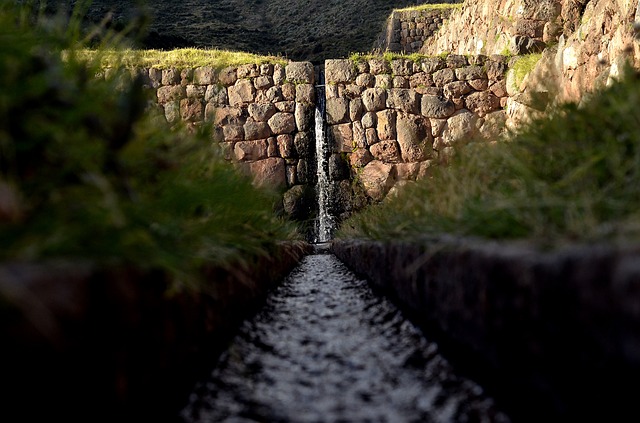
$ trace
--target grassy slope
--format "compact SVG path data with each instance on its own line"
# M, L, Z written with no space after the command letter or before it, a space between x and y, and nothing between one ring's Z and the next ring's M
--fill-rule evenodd
M146 37L145 46L150 48L199 47L249 51L264 54L282 54L293 60L308 60L319 62L327 58L345 57L354 52L370 50L378 34L382 31L386 19L393 9L415 5L416 1L404 0L336 0L322 1L262 0L187 0L180 2L154 2L152 9L153 17L150 36ZM115 20L127 20L131 13L133 1L116 0L94 0L90 13L93 20L101 20L109 10L115 10Z

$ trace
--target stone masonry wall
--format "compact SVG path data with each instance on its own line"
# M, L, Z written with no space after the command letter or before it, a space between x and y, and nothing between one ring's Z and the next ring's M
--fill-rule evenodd
M447 17L451 14L452 8L439 8L435 9L415 10L394 10L387 20L385 29L374 45L374 49L382 52L386 51L411 54L420 50L425 42L442 24Z
M417 62L406 59L397 59L387 62L382 57L356 62L349 60L326 60L325 65L326 93L326 118L333 149L329 162L330 181L338 187L336 198L340 198L345 208L337 211L336 216L348 211L348 195L355 195L350 181L357 179L361 184L369 200L377 201L383 199L393 187L428 175L431 167L448 159L460 145L475 137L492 138L505 121L507 96L504 76L507 69L507 59L502 56L472 56L450 55L446 57L426 57Z
M315 69L311 62L290 62L286 64L249 64L217 70L208 66L192 69L142 69L150 88L155 90L157 102L169 123L183 122L189 125L213 124L213 139L224 149L226 157L253 177L256 185L267 186L283 191L283 206L286 213L295 219L307 219L316 207L313 192L315 173L314 155Z

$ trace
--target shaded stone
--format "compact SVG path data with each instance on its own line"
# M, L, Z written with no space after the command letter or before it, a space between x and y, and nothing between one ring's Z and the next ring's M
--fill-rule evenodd
M279 157L279 153L277 141L276 137L270 137L266 140L267 142L267 156L270 157Z
M396 128L397 134L397 141L400 148L402 159L406 162L416 162L424 160L431 154L432 148L432 135L429 120L423 116L407 114L399 114L397 118Z
M315 74L313 64L309 62L289 62L285 68L286 78L289 82L306 84L313 84L315 81Z
M424 72L420 72L411 76L409 80L409 87L411 88L424 87L428 87L433 85L433 79L429 73Z
M225 141L240 141L244 140L244 130L243 126L239 125L230 124L223 126L223 135Z
M275 86L268 88L265 93L265 96L268 101L269 102L274 103L279 102L284 100L284 95L283 97L281 87Z
M415 162L413 163L399 163L395 165L398 180L415 180L418 176L422 162Z
M452 101L438 96L424 95L421 100L421 114L426 117L440 119L446 118L452 115L455 111L455 106Z
M365 89L365 87L360 86L352 84L350 84L345 86L341 96L345 97L349 99L355 99L360 97L362 93Z
M476 79L487 79L487 75L485 70L479 66L470 66L466 67L460 68L455 69L455 74L457 79L462 81L466 81Z
M297 164L296 171L296 177L299 183L306 184L312 180L311 175L311 168L307 159L300 159Z
M245 140L254 140L265 139L272 135L269 125L265 122L257 122L250 118L246 122L243 127L245 135Z
M158 104L163 104L170 101L178 101L186 97L186 89L183 87L178 85L162 86L157 91Z
M449 68L457 69L468 65L468 61L466 57L467 56L456 54L450 54L445 58L446 66Z
M256 64L249 63L251 64L246 64L238 66L237 71L237 75L239 79L249 79L258 77L260 74L259 70Z
M442 58L438 57L428 57L430 58L425 58L421 60L420 66L423 71L430 74L442 69L446 68L446 63Z
M364 148L368 145L367 144L366 137L364 128L362 126L361 122L355 120L352 124L353 142L353 147Z
M396 112L392 110L384 110L377 113L377 135L380 140L390 140L395 139L396 131Z
M294 115L295 117L296 126L297 130L302 131L307 131L312 129L314 124L315 107L312 105L304 104L300 103L296 103Z
M179 84L181 79L180 77L180 73L177 69L171 68L169 69L163 69L162 72L162 85L166 85L164 86Z
M249 116L258 122L265 122L269 120L276 112L276 107L271 103L251 103L248 107Z
M379 139L377 134L377 130L374 128L367 128L365 131L366 141L368 146L371 146L379 142Z
M255 141L240 141L235 143L234 148L234 152L235 158L239 161L254 161L266 159L268 155L267 148L267 140L257 140Z
M217 126L229 124L242 124L243 116L242 109L228 106L215 106L214 104L208 103L205 109L205 121L212 122Z
M204 86L190 84L185 87L185 93L188 99L189 98L203 98L205 97L205 93L207 88Z
M269 158L249 163L248 162L249 169L254 178L254 184L259 187L272 188L270 189L286 186L286 167L285 160L281 158Z
M294 114L288 113L278 112L273 115L268 121L268 125L271 129L272 133L276 135L290 133L294 132L296 128L296 124Z
M333 139L333 151L338 153L343 152L348 153L352 151L353 147L353 133L352 128L350 123L341 124L330 126L330 133Z
M309 132L298 132L295 134L294 141L295 151L299 157L310 157L312 149L313 143L313 139Z
M373 157L377 160L382 161L386 163L397 163L402 161L401 154L398 144L395 140L384 140L375 144L370 147L370 151Z
M467 81L467 82L471 88L477 91L484 91L488 89L489 85L489 80L487 79L474 79Z
M331 154L328 159L328 175L330 181L336 181L348 179L350 178L350 170L349 165L346 161L341 154Z
M237 80L237 71L235 67L226 67L220 71L218 78L219 82L225 86L229 86L234 85Z
M504 79L504 76L508 68L506 63L502 61L490 60L485 63L485 67L487 75L490 80L500 80Z
M376 111L383 110L386 106L386 91L381 88L371 88L364 91L361 98L362 98L363 105L366 111L374 112Z
M367 164L360 173L360 180L367 195L374 200L379 201L383 199L386 194L393 185L395 179L394 168L391 164L386 164L378 160L374 160Z
M202 101L198 99L194 98L185 98L180 101L180 113L183 121L194 122L198 122L204 120L204 106Z
M349 107L349 103L347 99L341 97L339 98L335 98L327 99L326 104L326 119L328 124L332 125L346 122L349 120L348 111Z
M404 111L408 113L417 114L419 113L419 100L418 95L415 90L394 88L387 91L387 95L386 104L388 108L392 108Z
M325 78L327 84L344 83L353 81L355 79L356 75L353 62L348 59L330 59L325 61Z
M273 74L274 67L273 64L265 63L260 65L259 66L260 74L263 75L265 75L272 76Z
M286 169L286 177L287 185L289 186L293 186L297 184L297 166L295 165L291 165L287 164Z
M435 72L432 76L435 86L442 87L447 84L456 80L456 78L454 70L449 68L445 68Z
M413 72L413 61L406 59L395 59L391 61L391 70L394 75L405 76L411 75Z
M168 123L173 123L177 122L180 118L180 101L168 101L163 106L164 114L166 119Z
M506 129L507 116L507 112L503 110L493 112L489 113L484 117L484 123L480 129L480 136L487 140L496 140L503 134Z
M283 208L285 213L291 218L297 220L308 218L315 202L315 198L313 190L309 187L305 185L295 185L283 194Z
M294 139L292 135L288 134L284 134L282 135L278 135L276 139L280 156L284 158L291 158L295 157L295 152Z

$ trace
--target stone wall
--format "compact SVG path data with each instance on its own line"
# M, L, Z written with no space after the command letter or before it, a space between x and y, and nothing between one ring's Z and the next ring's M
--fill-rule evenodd
M515 88L522 93L527 92L534 95L538 92L548 93L557 101L580 101L584 95L604 85L619 74L625 60L640 69L640 49L634 39L634 21L640 20L638 12L639 2L634 0L466 0L461 9L455 10L440 30L424 43L421 53L435 55L445 52L460 54L525 54L545 51L545 56L538 66L538 77L529 79L522 87Z
M256 185L274 188L283 192L283 207L286 213L296 219L303 220L310 218L314 212L315 202L313 187L315 183L314 130L315 100L315 68L310 62L290 62L286 64L248 64L219 70L209 67L190 69L145 69L141 70L148 86L155 91L157 102L169 123L181 122L195 126L209 124L213 126L213 140L222 147L227 158L253 177Z
M358 196L351 181L356 180L361 183L368 200L377 201L383 199L393 187L428 175L431 167L445 161L455 153L455 149L472 138L492 138L505 121L507 97L505 75L508 60L501 56L472 56L450 55L446 57L426 57L417 62L406 59L395 59L389 62L380 57L356 62L349 60L328 60L325 64L326 92L326 119L333 149L329 162L330 179L338 192L333 196L343 202L343 209L334 210L336 216L349 211L349 196Z
M411 53L418 52L422 47L425 41L438 29L451 13L454 8L430 8L421 10L394 10L387 20L385 29L376 42L373 49L382 52L387 51L399 53Z

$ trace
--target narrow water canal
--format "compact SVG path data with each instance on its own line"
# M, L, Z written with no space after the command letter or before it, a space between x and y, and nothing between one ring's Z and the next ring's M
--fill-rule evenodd
M245 323L228 351L222 355L210 378L196 387L181 414L185 422L419 422L510 422L509 417L498 409L492 399L484 394L482 387L459 375L439 353L437 345L426 340L420 331L409 322L391 302L374 294L365 281L355 276L332 254L318 254L306 257L269 298L265 307L254 319Z

